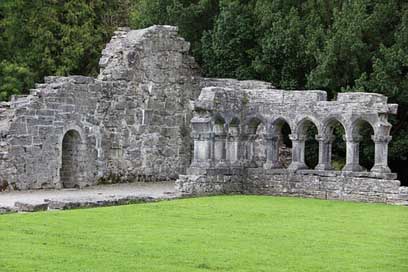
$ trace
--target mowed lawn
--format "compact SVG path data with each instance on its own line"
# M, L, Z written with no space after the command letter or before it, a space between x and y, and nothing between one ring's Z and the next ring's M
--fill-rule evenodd
M103 208L27 214L13 214L0 216L0 271L141 271L314 271L366 271L375 272L395 271L408 272L408 207L404 207L306 199L257 196L223 196L215 197L185 199L155 203Z

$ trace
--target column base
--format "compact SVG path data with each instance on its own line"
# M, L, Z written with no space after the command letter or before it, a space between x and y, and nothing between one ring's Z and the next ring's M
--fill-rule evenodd
M280 161L268 161L264 163L263 166L264 169L279 169L283 168L282 163L281 165Z
M191 167L189 167L186 172L187 175L206 175L207 173L207 169L203 168Z
M300 170L309 169L307 165L305 163L299 162L293 162L289 165L288 169L291 170Z
M207 169L212 167L213 166L213 162L211 160L208 160L204 161L193 161L190 166L190 168L202 168Z
M374 167L370 170L371 172L380 173L391 173L391 171L389 167L384 165L374 165Z
M329 164L318 164L315 168L315 170L325 171L330 170L334 170L334 168Z
M238 161L232 161L234 162L229 161L228 163L228 167L229 166L233 168L238 168L243 166L242 162Z
M360 165L358 164L347 164L343 167L342 171L348 171L357 172L361 172L366 171L366 169Z
M251 168L256 168L258 167L258 163L257 165L256 161L248 161L245 163L246 167Z
M215 161L214 166L216 168L224 168L229 166L228 162L225 160L220 160L216 162Z

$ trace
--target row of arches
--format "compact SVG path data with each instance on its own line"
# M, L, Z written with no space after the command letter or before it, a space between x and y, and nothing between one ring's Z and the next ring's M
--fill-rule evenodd
M209 156L214 155L210 160L214 160L216 164L221 165L228 163L232 165L245 165L249 167L280 168L288 168L293 170L306 169L326 170L363 171L370 169L374 172L381 172L386 173L390 172L387 164L388 142L392 139L388 135L389 130L376 130L371 122L362 118L358 118L347 125L338 118L328 118L323 122L317 122L314 118L306 117L297 122L282 117L278 117L269 122L262 117L254 116L242 123L238 117L226 118L218 114L212 119L213 146L212 144L213 153L209 152ZM290 158L285 157L285 151L289 154Z

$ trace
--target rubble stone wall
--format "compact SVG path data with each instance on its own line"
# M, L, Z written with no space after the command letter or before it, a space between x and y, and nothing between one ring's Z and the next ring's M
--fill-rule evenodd
M191 160L191 138L190 121L192 117L192 101L199 96L199 87L198 68L194 60L189 54L189 43L177 35L177 28L169 26L154 26L146 29L119 31L107 46L100 61L101 72L98 78L106 86L104 96L99 103L99 109L95 116L101 120L102 144L104 149L106 166L104 168L105 175L121 180L156 181L161 180L176 179L178 175L186 172Z
M101 70L97 78L79 76L59 77L46 77L43 84L37 84L29 95L13 97L10 102L0 103L0 190L84 187L100 183L176 180L177 189L186 195L237 193L304 196L321 198L408 204L408 187L402 187L388 166L388 144L391 139L388 115L397 113L397 104L388 104L385 96L373 93L340 93L335 101L328 101L326 92L318 90L282 91L265 82L202 78L194 60L189 54L189 43L178 36L176 26L153 26L142 30L119 29L103 51L99 63ZM372 127L375 150L374 168L365 170L359 163L360 130L364 123ZM347 151L346 166L340 171L333 171L332 160L333 129L337 125L343 128ZM305 145L308 129L314 126L317 132L314 136L319 143L319 163L314 169L309 169L305 159ZM283 126L290 128L291 149L283 144Z
M317 90L301 91L290 91L280 90L265 82L253 81L241 81L226 79L203 79L201 94L194 104L194 115L192 122L194 145L193 161L186 175L181 176L176 183L179 190L185 195L237 193L279 195L400 204L408 205L407 187L401 187L396 175L388 168L388 144L391 139L390 133L391 125L387 120L389 115L397 112L397 104L388 104L385 96L373 93L340 93L335 101L327 101L326 92ZM363 124L371 126L373 133L371 137L375 150L374 166L370 169L363 168L359 163L359 146ZM342 171L335 171L332 165L332 144L336 136L333 132L335 125L342 127L346 146L346 163ZM314 137L319 143L319 160L317 166L312 169L306 164L306 151L305 146L309 127L315 127L316 133ZM285 123L290 129L289 138L291 142L290 163L283 155L282 149L283 127Z
M403 195L400 191L400 181L396 180L391 180L384 177L383 179L374 177L353 175L352 174L346 175L332 171L328 171L324 173L295 173L286 171L282 171L259 169L249 169L247 178L244 184L243 192L249 194L259 194L285 196L290 196L307 197L323 199L368 202L375 202L395 204L403 204L408 205L408 197Z
M2 122L1 131L2 139L2 168L0 172L2 181L12 188L17 189L61 188L60 173L62 154L62 144L65 133L72 130L79 134L84 158L81 166L82 180L78 181L79 185L90 183L96 178L98 160L97 155L97 138L95 133L98 129L98 125L94 115L101 85L96 83L94 79L83 77L74 77L66 78L50 77L45 79L45 83L37 85L35 90L31 90L31 94L24 97L16 97L8 104L3 104L1 116Z
M142 30L119 29L107 46L100 61L101 72L97 79L79 76L61 77L46 77L44 84L39 84L26 96L16 96L9 102L0 104L0 190L13 189L29 189L75 187L81 187L98 183L104 183L143 180L151 181L175 179L186 170L191 160L190 120L192 116L191 102L199 95L197 68L193 58L188 55L189 43L177 35L177 28L169 26L155 26ZM69 134L79 135L76 140L69 140ZM72 180L64 185L63 179Z

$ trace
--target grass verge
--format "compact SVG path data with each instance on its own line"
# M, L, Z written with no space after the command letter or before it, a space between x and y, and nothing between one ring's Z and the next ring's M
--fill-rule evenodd
M408 208L383 205L292 198L257 196L223 196L219 197L196 198L135 205L31 214L13 214L0 216L0 271L138 271L314 271L371 271L393 271L408 272Z

